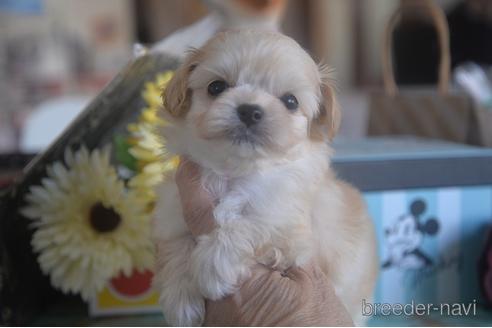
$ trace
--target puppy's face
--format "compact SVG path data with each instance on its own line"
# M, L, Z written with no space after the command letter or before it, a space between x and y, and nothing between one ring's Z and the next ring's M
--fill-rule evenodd
M172 115L173 132L181 134L177 151L190 156L201 162L214 156L220 161L236 159L254 161L261 158L284 157L298 146L310 141L320 141L333 135L338 123L338 115L331 86L324 84L322 74L310 57L297 43L288 37L273 33L246 31L235 31L220 34L209 42L202 48L191 53L168 86L164 95L164 107ZM175 135L166 135L172 141ZM324 95L328 101L323 100Z

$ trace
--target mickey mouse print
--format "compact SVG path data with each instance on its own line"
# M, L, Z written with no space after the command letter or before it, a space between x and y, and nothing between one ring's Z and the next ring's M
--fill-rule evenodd
M409 213L404 214L397 218L393 225L385 229L385 233L386 245L388 249L388 256L382 264L383 269L396 266L402 269L419 269L433 264L433 260L425 252L421 246L424 238L435 236L439 230L439 221L435 218L428 218L424 220L422 217L426 210L426 204L424 200L420 199L415 199L410 206Z

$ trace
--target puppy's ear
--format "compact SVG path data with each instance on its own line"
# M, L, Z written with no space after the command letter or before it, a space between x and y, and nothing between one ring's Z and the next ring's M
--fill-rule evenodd
M318 114L314 119L314 121L311 127L311 136L316 139L321 140L327 139L331 141L336 134L339 128L341 120L341 111L336 96L336 90L334 81L331 77L333 71L326 66L320 66L321 84L321 93L322 97Z
M189 109L191 100L191 91L188 86L188 82L191 72L195 69L198 64L198 51L194 50L190 52L190 53L183 64L176 70L172 78L162 93L162 98L164 109L173 117L179 118L184 116Z

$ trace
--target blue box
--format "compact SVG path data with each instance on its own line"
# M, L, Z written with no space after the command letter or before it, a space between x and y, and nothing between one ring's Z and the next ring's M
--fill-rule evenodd
M382 138L373 138L357 142L339 141L335 143L335 156L333 164L340 177L362 190L370 213L374 221L378 240L380 271L374 302L396 304L408 304L412 302L425 304L460 303L480 302L481 294L479 287L478 264L488 229L492 226L492 150L442 142L411 138L388 139Z

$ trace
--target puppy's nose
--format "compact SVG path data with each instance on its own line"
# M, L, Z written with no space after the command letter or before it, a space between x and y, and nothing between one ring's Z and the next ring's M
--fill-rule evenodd
M263 115L263 111L261 107L257 105L253 104L242 104L237 107L237 112L240 119L247 127L249 127L253 125L258 123L262 119Z

